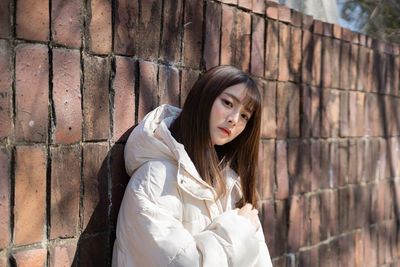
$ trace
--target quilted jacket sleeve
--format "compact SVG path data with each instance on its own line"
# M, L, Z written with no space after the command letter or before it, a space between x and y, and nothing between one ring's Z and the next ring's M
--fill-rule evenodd
M153 166L142 167L135 173L126 190L119 214L117 229L117 238L114 245L113 266L222 266L266 266L257 264L259 251L259 238L256 234L256 229L247 219L238 215L236 211L229 211L214 219L210 225L203 231L195 235L191 235L183 226L176 214L182 207L176 187L159 178L170 171L162 169L166 166Z

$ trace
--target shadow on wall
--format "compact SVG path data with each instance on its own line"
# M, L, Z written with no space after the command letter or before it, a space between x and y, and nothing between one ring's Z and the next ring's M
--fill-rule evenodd
M109 150L100 157L98 161L92 160L95 156L91 152L95 153L92 143L83 147L83 191L82 208L80 213L83 232L80 236L73 260L72 266L111 266L113 245L115 238L115 230L119 209L125 189L130 179L125 170L124 158L123 158L125 142L134 127L130 127L122 136ZM90 203L94 203L92 209Z

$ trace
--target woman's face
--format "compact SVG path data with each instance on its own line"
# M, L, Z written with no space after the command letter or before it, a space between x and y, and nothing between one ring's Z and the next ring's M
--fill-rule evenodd
M211 140L213 145L223 145L233 140L245 129L246 125L252 114L252 112L246 108L244 101L246 97L246 84L240 83L227 88L216 98L212 106L210 116L210 121L209 123Z

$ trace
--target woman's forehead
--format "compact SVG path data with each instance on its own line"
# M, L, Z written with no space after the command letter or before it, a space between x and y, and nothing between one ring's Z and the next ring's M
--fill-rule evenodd
M251 93L246 84L242 83L241 83L226 88L222 93L232 98L236 101L244 106L247 111L251 112L254 110L255 102L254 96Z

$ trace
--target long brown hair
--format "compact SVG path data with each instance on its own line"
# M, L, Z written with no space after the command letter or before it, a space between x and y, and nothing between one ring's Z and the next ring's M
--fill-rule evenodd
M184 145L185 149L193 162L203 180L210 184L214 185L219 199L226 191L226 184L222 174L222 169L226 166L230 166L240 177L243 196L236 205L240 207L247 203L257 206L258 153L259 149L261 116L261 96L256 84L250 76L235 67L229 66L219 66L211 69L199 77L188 94L181 113L173 123L170 128L172 134L178 141ZM230 142L221 146L213 146L211 141L209 125L211 108L215 100L227 87L242 83L246 85L246 104L253 112L245 128L242 133Z

